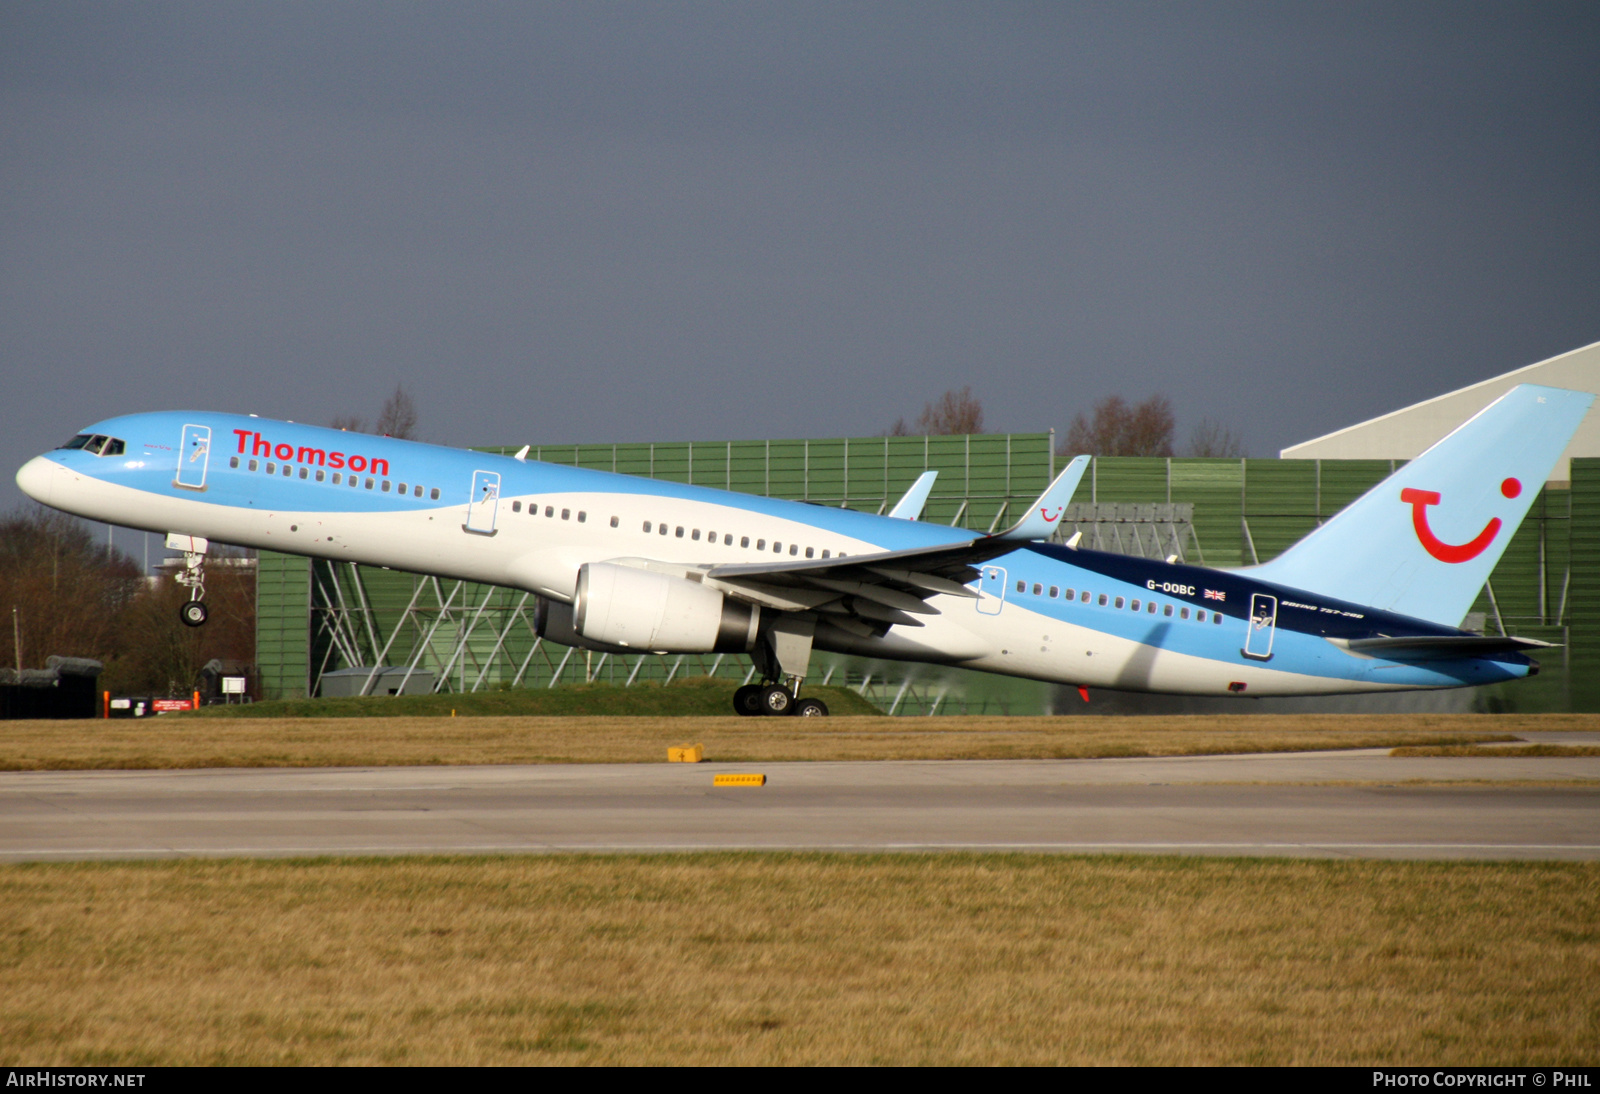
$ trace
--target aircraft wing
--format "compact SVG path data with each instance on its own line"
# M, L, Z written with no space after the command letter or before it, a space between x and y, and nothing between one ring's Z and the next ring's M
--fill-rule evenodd
M778 606L785 600L817 610L855 616L872 626L887 624L922 626L916 616L938 614L926 601L937 593L973 599L980 595L966 585L979 577L976 565L1016 549L1017 544L992 535L961 542L931 547L820 559L717 565L702 571L704 576L756 601Z
M1047 537L1056 527L1087 467L1090 457L1080 456L1073 459L1029 509L1021 521L1000 533L937 546L832 558L715 565L700 571L702 578L716 581L733 594L771 607L829 612L834 617L852 617L857 627L880 629L887 625L923 626L917 617L939 614L926 600L938 594L977 599L980 594L966 586L979 578L978 565L1017 549L1019 543Z

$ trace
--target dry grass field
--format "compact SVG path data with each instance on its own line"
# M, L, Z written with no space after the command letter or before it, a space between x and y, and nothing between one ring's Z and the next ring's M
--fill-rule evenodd
M1008 759L1152 756L1416 746L1440 747L1512 739L1525 731L1600 730L1600 715L1357 715L1109 717L1086 718L996 717L778 719L725 717L473 717L214 719L175 715L137 721L0 721L0 770L47 770L156 768L662 762L669 745L704 742L707 759L734 762L899 759Z
M1600 864L1415 863L1020 856L739 855L29 865L0 867L0 1043L5 1064L639 1064L1600 1064Z

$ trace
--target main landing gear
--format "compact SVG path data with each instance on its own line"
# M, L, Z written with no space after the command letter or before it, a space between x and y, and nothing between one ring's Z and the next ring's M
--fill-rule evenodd
M744 685L735 691L733 703L735 712L742 716L779 716L822 717L827 716L829 710L824 702L814 697L796 698L789 688L774 683Z
M796 698L807 672L812 646L815 618L809 615L784 613L765 626L750 654L763 683L744 685L736 690L733 703L736 713L742 716L781 716L822 717L828 714L826 704L815 698ZM791 681L793 687L786 687L780 682L785 679Z
M208 620L208 610L203 602L204 590L204 561L209 542L204 538L171 533L166 538L166 547L170 550L182 551L184 555L184 568L174 575L175 583L190 589L190 599L180 607L180 619L187 626L200 627Z

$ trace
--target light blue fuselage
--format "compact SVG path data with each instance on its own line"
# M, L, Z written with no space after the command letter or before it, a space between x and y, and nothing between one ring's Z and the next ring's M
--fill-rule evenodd
M28 494L56 508L120 525L265 549L500 584L570 603L581 565L618 559L672 568L860 555L968 543L972 533L940 525L284 422L205 412L133 414L98 422L83 434L122 441L120 455L65 448L37 457L17 477ZM1346 648L1349 640L1417 635L1462 636L1466 632L1223 571L1060 547L1035 541L976 565L978 599L935 594L922 627L896 625L869 637L823 627L816 645L846 653L949 664L1075 685L1197 694L1281 695L1474 685L1522 677L1537 667L1522 654L1391 659Z

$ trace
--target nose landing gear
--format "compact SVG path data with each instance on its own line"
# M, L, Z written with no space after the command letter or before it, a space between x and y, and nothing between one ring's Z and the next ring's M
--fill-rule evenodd
M180 619L187 626L198 627L204 624L208 617L208 610L203 602L204 590L204 561L208 546L206 538L169 533L166 540L166 547L170 550L182 551L184 555L184 568L173 576L176 583L190 589L190 599L180 607Z

